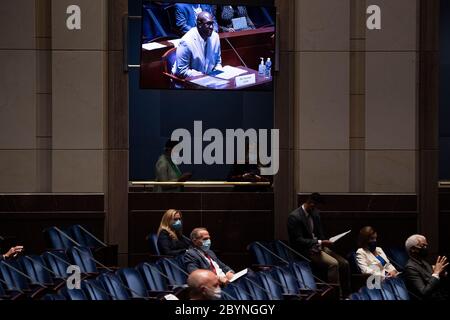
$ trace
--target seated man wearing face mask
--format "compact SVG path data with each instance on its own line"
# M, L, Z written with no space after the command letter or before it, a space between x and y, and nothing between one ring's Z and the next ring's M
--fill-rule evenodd
M190 237L193 245L185 254L183 258L184 263L189 274L190 274L199 269L209 270L215 274L221 285L227 285L234 275L234 271L218 259L214 252L210 250L211 242L209 232L204 228L196 228L191 233Z
M221 298L221 289L219 280L217 276L212 271L200 269L197 269L189 275L187 282L189 289L190 300L217 300Z
M425 300L435 300L444 301L449 299L447 274L445 270L448 265L447 257L438 257L434 266L432 266L427 262L428 250L428 243L426 238L422 235L413 235L406 240L405 246L410 258L405 267L405 281L409 291L413 293L415 297Z

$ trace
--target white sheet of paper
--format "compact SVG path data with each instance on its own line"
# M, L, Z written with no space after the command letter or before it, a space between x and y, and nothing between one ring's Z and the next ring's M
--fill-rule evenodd
M329 241L334 242L336 242L338 240L351 232L351 230L348 231L343 233L330 238Z
M165 298L163 299L171 301L179 300L176 296L172 294L169 294L163 297Z
M221 68L216 69L221 71L223 72L219 74L215 76L215 77L226 80L229 80L236 77L237 76L247 73L247 71L242 69L230 66L225 66Z
M228 84L228 81L222 80L213 77L207 76L206 76L193 80L189 81L196 84L197 84L201 86L208 87L216 87Z
M234 274L233 278L229 281L232 282L233 282L237 280L241 277L247 274L248 273L248 269L245 269L241 271L235 274Z
M178 47L180 42L181 42L181 39L175 39L171 40L166 40L169 42L173 44L176 49Z
M148 50L148 51L157 49L166 47L166 46L156 42L152 42L144 44L143 43L142 47L144 50Z

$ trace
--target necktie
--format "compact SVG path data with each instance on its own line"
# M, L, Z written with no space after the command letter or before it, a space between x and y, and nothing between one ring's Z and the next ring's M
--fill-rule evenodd
M208 64L209 60L208 62L207 49L208 43L209 42L205 41L204 53L205 63L205 67L204 74L207 74L208 72Z
M210 257L206 252L205 255L209 261L210 263L211 271L215 273L214 274L218 275L217 274L216 268L215 268L211 258Z
M313 236L314 237L315 237L314 232L314 224L313 219L310 213L308 216L309 217L307 217L310 229Z

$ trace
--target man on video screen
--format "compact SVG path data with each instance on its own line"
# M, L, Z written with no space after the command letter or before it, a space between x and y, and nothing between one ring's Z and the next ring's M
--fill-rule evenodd
M197 27L191 29L183 36L177 50L176 57L176 61L171 72L178 77L182 78L198 76L204 74L210 74L218 68L222 68L221 49L219 35L214 30L214 23L213 16L208 12L203 11L197 16Z
M214 13L215 9L213 6L205 4L192 4L194 3L184 4L180 3L175 5L175 21L177 30L183 35L187 33L190 29L196 27L196 20L199 13L204 12L208 12L212 14ZM213 16L214 22L214 29L217 33L218 29L218 24Z

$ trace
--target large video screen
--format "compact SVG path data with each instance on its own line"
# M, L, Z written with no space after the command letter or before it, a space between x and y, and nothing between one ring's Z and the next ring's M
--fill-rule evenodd
M173 3L150 1L144 1L142 13L142 36L140 78L140 88L145 89L170 89L181 90L185 89L222 90L258 90L269 91L273 89L273 76L275 64L275 7L237 5L181 3Z

